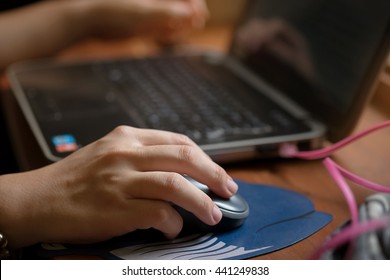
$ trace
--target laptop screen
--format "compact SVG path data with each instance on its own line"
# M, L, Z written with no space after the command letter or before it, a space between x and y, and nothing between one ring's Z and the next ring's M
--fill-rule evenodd
M330 137L335 140L351 129L356 120L365 101L373 81L389 49L390 35L389 31L390 7L390 0L259 0L250 2L244 17L237 28L231 51L235 57L291 98L330 126ZM346 127L340 131L340 119Z

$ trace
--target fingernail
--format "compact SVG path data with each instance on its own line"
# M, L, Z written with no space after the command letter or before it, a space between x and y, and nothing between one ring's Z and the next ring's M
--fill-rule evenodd
M214 206L212 214L213 219L215 224L219 223L222 218L222 213L218 207L219 206L214 205Z
M227 181L227 186L228 190L232 193L230 194L234 194L236 193L238 189L238 185L234 182L232 178L229 177Z

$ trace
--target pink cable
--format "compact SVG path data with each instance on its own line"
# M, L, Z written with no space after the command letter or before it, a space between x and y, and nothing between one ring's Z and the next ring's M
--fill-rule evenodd
M390 217L386 217L367 221L354 226L348 226L328 240L317 250L311 255L309 259L320 259L322 255L326 252L334 249L352 240L362 234L373 231L382 229L386 227L390 226Z
M332 164L337 167L338 171L348 179L362 186L375 191L380 192L390 193L390 186L384 186L367 180L363 178L348 171L333 161L332 160Z
M355 135L346 138L328 147L321 149L313 151L298 151L295 145L289 144L282 145L280 151L280 155L286 157L294 157L304 159L318 159L329 156L334 152L350 143L359 139L371 133L383 128L390 126L390 119L374 126ZM380 192L390 192L390 186L385 186L369 181L350 172L338 165L333 161L327 165L334 165L338 170L341 174L350 180L364 187ZM331 173L332 177L334 173L335 172Z
M350 143L359 139L369 134L385 127L390 126L390 120L387 120L368 129L354 135L348 137L332 145L319 150L311 151L298 151L295 145L291 144L286 144L282 145L279 152L281 156L288 157L292 157L304 159L318 159L326 157L330 155L337 150L345 146Z
M359 219L358 208L355 198L350 188L342 176L338 169L336 164L329 158L326 158L323 162L325 166L328 170L330 174L344 195L348 205L351 215L351 219L352 225L356 225L359 223Z
M329 240L323 247L316 251L312 258L317 259L325 252L338 246L348 241L351 241L359 235L365 232L375 230L390 225L390 218L370 221L364 224L359 224L359 218L358 207L352 191L344 179L344 177L364 187L380 192L390 193L390 187L374 183L356 175L341 167L328 157L334 152L352 142L382 128L390 126L390 120L389 120L372 127L364 131L346 138L328 147L319 150L311 151L298 151L296 145L288 144L282 145L279 152L281 156L288 157L294 157L302 159L318 159L326 157L323 162L328 171L342 192L345 198L351 214L351 225ZM352 252L348 250L347 255Z

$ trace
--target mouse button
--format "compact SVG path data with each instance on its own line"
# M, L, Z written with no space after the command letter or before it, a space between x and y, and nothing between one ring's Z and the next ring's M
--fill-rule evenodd
M243 213L247 212L249 208L247 204L241 196L237 194L227 199L222 198L211 193L212 194L209 194L214 203L221 209L223 209L232 212L239 213Z
M210 197L213 201L221 210L225 210L225 212L230 212L236 214L240 214L240 217L247 217L249 212L249 207L246 201L238 194L236 194L229 198L230 199L223 198L217 195L213 192L205 185L187 176L183 176L200 190L201 190Z

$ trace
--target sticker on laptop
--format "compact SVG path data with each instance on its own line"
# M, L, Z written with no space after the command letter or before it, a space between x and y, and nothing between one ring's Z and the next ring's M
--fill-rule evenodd
M53 136L52 138L52 141L55 147L55 150L59 153L72 152L77 150L78 148L78 144L77 146L76 140L74 136L70 134L64 134L62 135Z

